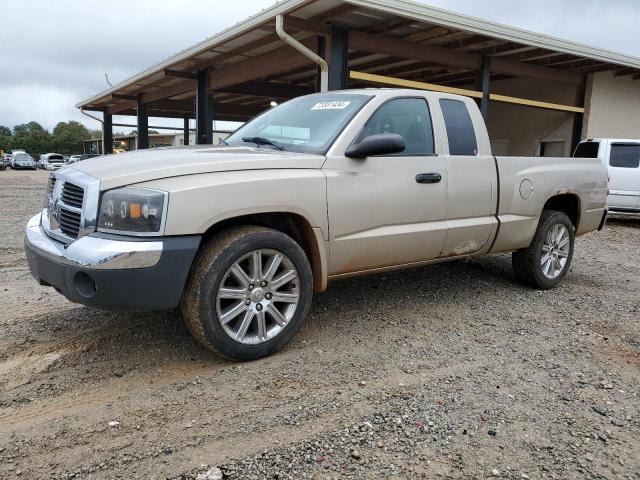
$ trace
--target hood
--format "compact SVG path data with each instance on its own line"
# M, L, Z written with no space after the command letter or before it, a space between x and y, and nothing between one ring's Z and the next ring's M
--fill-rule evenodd
M172 147L141 150L115 155L93 158L75 163L68 168L79 170L100 180L102 189L108 189L171 177L205 173L246 170L279 169L319 169L325 160L325 156L281 151L264 148L213 146L193 146L191 147Z

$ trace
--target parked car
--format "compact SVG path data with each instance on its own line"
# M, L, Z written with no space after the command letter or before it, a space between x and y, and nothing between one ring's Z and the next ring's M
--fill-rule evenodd
M12 162L12 155L10 154L6 154L4 158L4 163L6 168L11 168Z
M0 157L0 171L2 171L6 170L7 166L7 163L4 156Z
M28 222L25 245L31 273L41 284L53 286L72 301L101 308L144 310L180 308L191 333L206 347L232 359L249 360L278 351L299 330L308 311L314 291L324 291L331 280L492 253L511 252L516 280L535 288L550 289L559 285L571 269L575 237L603 227L606 220L607 171L598 159L493 157L484 120L472 98L415 90L367 89L303 96L282 104L251 120L226 140L229 145L134 151L115 157L84 161L53 174L44 210Z
M574 156L592 158L598 158L608 169L610 179L609 186L608 207L612 212L632 214L640 214L640 140L610 139L588 139L578 145Z
M42 156L41 157L39 165L42 169L53 171L64 167L64 158L62 154L49 153Z
M71 155L68 160L67 163L68 164L73 164L81 160L82 155Z
M26 153L26 151L22 149L14 149L16 150L12 150L11 155L12 159L11 157L12 162L11 163L13 169L13 159L17 154L22 153Z
M37 170L37 164L33 158L29 154L25 153L14 153L12 158L12 162L11 167L14 169L30 169Z

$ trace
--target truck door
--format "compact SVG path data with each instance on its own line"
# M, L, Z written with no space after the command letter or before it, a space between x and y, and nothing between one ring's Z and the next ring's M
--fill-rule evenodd
M497 192L497 177L494 156L480 154L477 135L478 126L475 127L468 108L465 102L452 99L440 99L439 103L442 111L448 143L448 154L446 158L448 175L447 194L448 199L447 208L448 234L443 253L444 257L473 254L479 251L489 243L493 230L497 223L494 208Z
M330 274L335 275L379 268L404 265L438 258L441 254L447 232L446 213L447 169L445 157L435 155L433 129L428 104L424 97L393 98L379 107L368 120L356 138L379 133L397 133L405 139L406 149L401 154L357 159L342 157L329 157L323 169L327 177L330 232Z
M610 191L608 202L609 208L623 210L635 210L640 209L640 143L628 143L616 142L611 144L608 157L610 181L609 185Z

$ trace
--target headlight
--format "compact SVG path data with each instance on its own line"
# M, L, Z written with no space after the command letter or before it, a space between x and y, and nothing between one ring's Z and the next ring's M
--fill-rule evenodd
M98 220L98 229L101 231L119 233L129 233L135 235L145 235L150 236L163 234L164 226L164 218L168 194L157 190L134 188L124 188L105 192L102 197Z

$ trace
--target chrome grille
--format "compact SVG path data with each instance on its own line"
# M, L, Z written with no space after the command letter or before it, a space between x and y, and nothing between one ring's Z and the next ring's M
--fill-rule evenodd
M84 189L66 181L63 186L62 193L62 201L65 205L77 208L82 208L84 195Z
M50 237L66 244L72 243L77 239L90 234L96 230L97 216L100 186L100 182L93 177L72 168L64 168L51 175L47 188L47 195L41 219L43 231Z
M73 239L77 238L79 234L81 223L81 214L61 207L60 210L60 214L58 220L62 233Z

